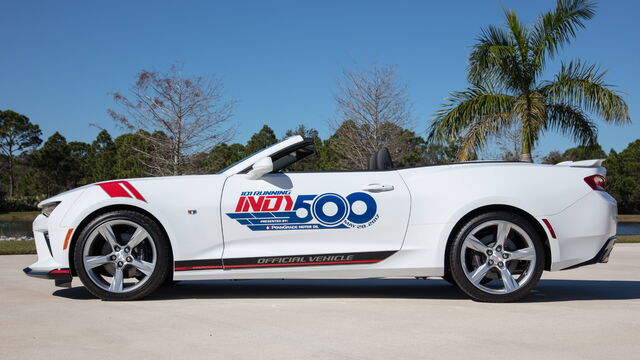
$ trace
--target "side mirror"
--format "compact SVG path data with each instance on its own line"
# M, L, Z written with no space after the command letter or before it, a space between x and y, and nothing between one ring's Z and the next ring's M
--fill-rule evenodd
M273 171L273 163L271 157L267 157L259 159L253 166L251 170L247 173L246 177L251 180L255 180L260 178L266 174Z

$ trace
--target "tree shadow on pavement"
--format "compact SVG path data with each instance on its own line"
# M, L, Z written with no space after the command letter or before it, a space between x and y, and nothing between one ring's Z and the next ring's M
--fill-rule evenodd
M162 287L142 301L188 299L231 299L310 298L383 298L464 300L469 298L457 287L439 279L420 280L412 279L376 279L332 280L243 280L237 281L225 280L187 281ZM520 302L548 302L602 300L627 300L640 299L640 281L572 280L541 280L532 293ZM96 299L83 286L54 291L53 295L78 300Z

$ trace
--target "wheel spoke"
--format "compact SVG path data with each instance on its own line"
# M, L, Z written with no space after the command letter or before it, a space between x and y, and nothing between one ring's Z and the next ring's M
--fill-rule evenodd
M483 264L480 266L470 274L470 280L475 284L480 284L480 283L485 277L487 273L491 268L492 267L486 264Z
M135 259L131 263L131 265L147 276L151 275L154 269L155 265L154 263L144 261Z
M501 267L500 272L503 284L505 289L508 293L512 292L516 290L520 287L520 285L517 281L512 275L511 273L506 266L502 268Z
M123 278L123 271L121 267L116 267L112 282L109 288L110 291L115 292L122 292L124 279Z
M110 225L108 224L103 224L98 229L103 238L111 245L111 247L115 249L116 246L119 246L117 239Z
M88 270L111 262L110 257L112 255L105 255L101 256L89 256L85 258L85 266Z
M496 246L500 246L504 248L504 243L508 236L511 229L511 225L509 223L502 221L504 222L499 222L497 226L496 241Z
M535 249L532 247L528 247L526 248L517 250L510 253L510 260L524 260L531 261L535 260Z
M137 227L135 231L126 245L132 249L134 248L138 245L145 239L149 236L145 229L141 227Z
M481 253L485 254L489 248L474 236L470 234L465 240L464 243L465 246Z

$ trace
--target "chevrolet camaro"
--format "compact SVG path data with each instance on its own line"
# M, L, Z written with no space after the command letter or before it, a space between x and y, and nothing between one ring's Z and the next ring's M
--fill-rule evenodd
M395 169L388 150L383 149L370 156L368 170L305 172L290 171L292 165L314 154L313 141L296 135L247 157L216 174L114 180L83 186L40 202L41 213L32 224L39 259L24 270L27 275L55 280L57 286L69 286L76 276L90 293L104 300L131 300L146 297L163 284L177 281L210 279L440 277L456 285L475 301L508 302L522 298L535 287L544 270L554 271L607 261L615 241L617 208L615 200L605 191L605 170L598 159L547 165L518 162L484 161Z

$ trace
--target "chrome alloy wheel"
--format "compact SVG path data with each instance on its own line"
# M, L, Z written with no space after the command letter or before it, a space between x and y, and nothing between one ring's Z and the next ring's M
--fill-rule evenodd
M157 253L154 241L143 227L129 220L110 220L96 227L89 235L84 247L82 260L86 272L92 282L102 289L114 293L122 293L131 291L138 288L148 281L156 267Z
M493 294L506 294L514 292L529 281L535 272L536 260L536 251L532 239L522 228L511 222L503 220L491 220L478 225L469 232L463 242L460 255L463 260L462 267L467 278L474 286L482 291Z

